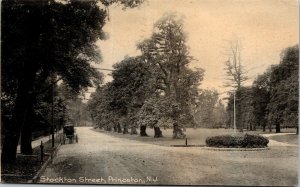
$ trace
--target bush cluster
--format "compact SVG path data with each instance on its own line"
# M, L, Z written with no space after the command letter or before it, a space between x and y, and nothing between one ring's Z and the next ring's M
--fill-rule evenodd
M267 147L267 145L269 142L270 141L266 138L262 136L258 135L253 135L246 134L242 135L239 135L235 136L229 135L225 135L209 137L206 140L206 145L210 147L218 147L237 148L258 148Z

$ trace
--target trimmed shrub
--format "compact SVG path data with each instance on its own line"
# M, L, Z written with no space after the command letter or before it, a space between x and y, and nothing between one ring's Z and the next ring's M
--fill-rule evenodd
M253 135L245 134L243 135L234 135L236 136L228 135L223 135L219 136L209 137L206 139L206 145L210 147L218 147L237 148L260 148L267 147L267 145L269 142L270 141L266 138L262 136L258 135Z

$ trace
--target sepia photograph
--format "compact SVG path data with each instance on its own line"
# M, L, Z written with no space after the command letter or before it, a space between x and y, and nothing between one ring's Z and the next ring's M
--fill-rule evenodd
M1 0L1 184L94 185L135 185L139 186L184 185L207 186L298 186L299 41L299 2L295 0Z

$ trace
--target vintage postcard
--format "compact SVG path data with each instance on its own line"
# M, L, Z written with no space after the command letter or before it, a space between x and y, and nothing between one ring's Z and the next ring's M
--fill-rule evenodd
M99 185L139 185L256 186L298 186L298 155L299 43L299 6L297 0L105 0L1 0L1 184L60 184Z

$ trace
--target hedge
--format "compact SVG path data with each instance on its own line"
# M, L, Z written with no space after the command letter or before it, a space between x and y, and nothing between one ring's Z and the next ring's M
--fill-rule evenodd
M210 147L218 147L237 148L260 148L267 147L267 145L269 142L270 141L266 138L262 136L258 135L253 135L246 134L242 135L234 135L236 136L229 135L225 135L209 137L206 140L206 145Z

